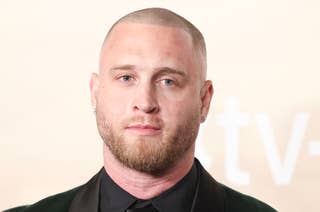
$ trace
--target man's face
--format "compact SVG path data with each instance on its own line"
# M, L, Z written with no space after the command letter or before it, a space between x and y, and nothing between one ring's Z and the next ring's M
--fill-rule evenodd
M99 75L93 74L91 81L92 102L96 107L97 124L100 135L111 152L121 163L130 168L152 174L156 174L169 168L177 161L194 152L194 145L202 115L206 113L210 103L204 103L203 96L200 91L203 84L200 80L201 72L201 61L193 46L191 36L181 28L135 23L120 23L112 31L102 49Z

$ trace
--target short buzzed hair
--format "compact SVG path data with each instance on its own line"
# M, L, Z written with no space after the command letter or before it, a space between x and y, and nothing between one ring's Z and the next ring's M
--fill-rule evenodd
M194 48L197 50L202 61L202 67L201 80L205 80L206 78L207 61L206 56L206 47L204 38L201 32L190 22L183 17L167 9L163 8L147 8L139 10L130 13L124 16L114 23L108 32L103 42L106 43L110 34L114 28L116 26L120 23L126 22L141 23L151 24L158 25L174 27L180 28L186 31L191 37Z

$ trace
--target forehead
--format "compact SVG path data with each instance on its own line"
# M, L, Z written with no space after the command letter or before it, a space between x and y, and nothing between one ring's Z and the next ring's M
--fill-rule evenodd
M108 36L101 50L100 68L105 69L112 65L120 65L123 63L139 63L131 65L168 66L172 65L179 67L174 67L182 70L195 65L196 56L193 45L191 36L184 29L177 27L140 23L124 22L126 23L120 23L116 26L113 29Z
M138 37L145 42L157 40L158 41L166 41L171 44L181 44L185 45L192 46L192 39L190 34L181 27L177 27L157 24L133 22L127 22L123 22L116 25L109 34L105 42L106 46L118 40L132 40L132 38L136 39Z

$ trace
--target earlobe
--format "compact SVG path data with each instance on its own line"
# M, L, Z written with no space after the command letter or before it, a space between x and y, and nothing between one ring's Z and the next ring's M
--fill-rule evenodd
M91 74L90 85L89 83L90 87L91 100L91 104L94 111L96 107L97 97L99 86L99 75L97 73L93 73Z
M209 80L207 80L204 84L204 86L202 87L200 95L201 95L201 122L204 122L206 118L209 111L211 100L214 92L212 84L213 83Z

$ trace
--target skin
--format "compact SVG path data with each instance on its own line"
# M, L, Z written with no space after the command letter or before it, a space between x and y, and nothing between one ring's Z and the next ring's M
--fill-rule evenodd
M107 172L114 181L127 192L140 199L149 199L158 195L170 188L185 176L192 166L194 159L194 144L200 123L204 121L207 115L213 93L212 82L201 80L201 58L193 46L191 36L181 28L139 23L124 22L119 24L115 27L102 47L99 74L93 73L90 81L91 99L92 105L97 108L97 120L100 133L106 130L101 123L107 122L111 132L119 137L133 155L150 157L159 150L175 141L171 139L183 132L188 135L186 140L185 149L173 162L160 169L156 172L139 170L128 166L118 160L107 145L103 144L104 160L104 166ZM178 148L184 148L183 144Z

